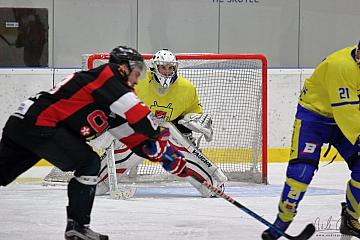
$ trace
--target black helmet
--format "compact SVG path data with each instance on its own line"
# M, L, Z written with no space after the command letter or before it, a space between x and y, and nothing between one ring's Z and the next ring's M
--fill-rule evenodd
M141 54L134 49L129 47L123 46L118 46L111 51L110 56L109 62L119 64L121 64L128 61L143 61L143 58Z
M111 51L110 54L109 62L111 63L120 64L126 64L128 68L132 71L137 66L142 73L142 76L146 70L146 66L145 65L143 56L137 51L135 49L125 46L118 46Z

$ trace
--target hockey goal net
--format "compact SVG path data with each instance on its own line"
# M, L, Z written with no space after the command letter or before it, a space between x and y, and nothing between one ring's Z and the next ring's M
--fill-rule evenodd
M223 170L229 179L233 181L244 181L260 183L267 183L267 61L265 56L260 54L178 54L177 58L179 62L178 74L192 81L195 86L205 113L209 113L212 117L213 121L214 136L211 142L202 141L200 147L205 155ZM132 180L141 179L169 179L169 175L165 173L160 164L154 164L146 160L135 169L130 170L129 176ZM94 68L107 62L110 54L87 54L82 56L82 66L83 70ZM68 181L66 174L55 168L46 176L45 181ZM152 55L143 55L148 66ZM168 109L164 105L164 111L172 111Z

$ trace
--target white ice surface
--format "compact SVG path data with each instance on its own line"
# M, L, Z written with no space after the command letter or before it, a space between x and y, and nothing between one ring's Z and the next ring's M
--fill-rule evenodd
M139 186L135 197L129 200L112 200L105 196L101 197L96 197L93 209L91 227L96 231L110 235L110 239L117 240L141 240L145 239L158 240L221 240L260 239L261 232L266 229L266 226L221 198L203 199L189 184L174 185L160 185ZM29 182L17 181L6 187L0 187L0 240L64 239L63 235L65 226L65 207L67 203L66 186L43 186L38 182ZM307 223L315 223L317 230L312 239L350 239L341 236L338 230L340 214L340 202L344 200L345 187L350 173L345 164L341 162L336 162L328 166L321 167L299 207L297 215L287 234L297 235ZM274 220L277 210L277 205L285 176L286 164L269 164L269 185L262 185L242 183L230 183L226 188L227 193L241 203L271 222ZM20 178L38 178L44 176L49 170L48 168L36 167L23 174Z

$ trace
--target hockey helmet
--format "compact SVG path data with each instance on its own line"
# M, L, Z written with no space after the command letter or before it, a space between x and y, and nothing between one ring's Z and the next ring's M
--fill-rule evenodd
M130 71L137 67L141 74L142 79L144 75L145 77L146 69L146 65L145 65L143 57L139 52L132 48L124 46L118 46L111 51L110 54L109 62L111 63L120 64L126 64Z
M178 76L177 77L178 62L175 56L172 52L167 49L163 49L155 53L155 54L151 60L151 65L150 69L155 79L160 85L160 87L164 90L170 87L176 80ZM161 73L160 67L164 65L170 65L173 69L172 73L167 74Z
M360 57L358 57L360 49L360 40L355 50L355 60L356 62L359 66L360 68Z

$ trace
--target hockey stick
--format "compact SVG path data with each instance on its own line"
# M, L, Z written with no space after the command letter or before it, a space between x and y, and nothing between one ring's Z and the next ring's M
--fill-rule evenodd
M13 46L15 45L15 43L10 43L4 36L0 34L0 39L1 39L5 42L8 44L6 45Z
M278 228L274 225L251 210L228 195L220 189L205 180L203 180L197 176L195 175L190 175L190 178L191 177L200 183L218 196L221 197L229 202L239 208L246 213L262 223L268 227L273 229L279 234L284 237L288 239L295 240L304 240L308 239L313 235L315 231L315 227L312 223L307 225L299 235L295 236L293 236L289 235L282 230ZM166 155L165 156L168 160L172 161L174 160L172 156ZM185 167L184 172L186 172L189 170Z
M117 183L115 160L114 152L115 140L111 142L110 146L106 149L107 161L108 167L107 165L108 173L109 189L110 197L111 199L120 200L125 200L131 198L135 195L136 189L137 188L123 187L119 187Z

